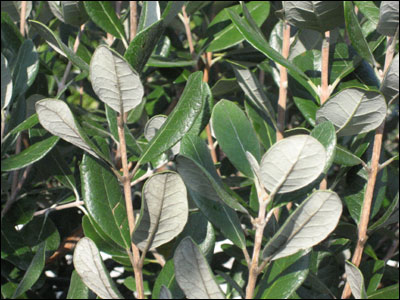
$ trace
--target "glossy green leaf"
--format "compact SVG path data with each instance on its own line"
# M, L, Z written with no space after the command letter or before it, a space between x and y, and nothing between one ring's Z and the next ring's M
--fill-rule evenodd
M310 125L314 126L316 125L316 121L315 121L318 108L317 104L313 101L309 99L305 99L298 97L293 97L294 102L297 107L300 111L306 120Z
M126 59L130 64L137 72L141 73L144 67L149 59L159 40L164 30L164 24L162 19L147 28L137 34L133 40L130 43L124 55Z
M221 179L216 171L208 149L204 142L197 136L187 134L181 143L181 149L180 156L177 156L178 172L181 173L186 185L194 191L200 193L209 199L218 202L222 201L232 208L240 211L246 213L246 210L238 203L237 199L233 193L225 187Z
M332 164L335 157L336 147L337 142L335 129L332 123L328 121L317 125L311 132L311 136L315 138L325 147L326 153L326 163L323 173L327 173Z
M367 294L365 289L364 280L363 276L360 270L354 265L351 262L347 261L345 263L345 269L347 277L347 281L349 284L353 295L355 299L365 299L367 298Z
M45 264L46 244L46 240L40 243L39 247L28 268L14 293L13 298L17 298L25 292L30 289L39 278L44 268Z
M93 89L99 98L113 109L121 114L129 111L137 106L141 103L144 92L142 84L139 76L126 61L115 52L108 48L107 46L102 45L98 47L93 55L90 66L90 73Z
M344 13L346 24L346 29L350 40L352 45L360 55L362 57L366 60L372 65L375 66L376 62L373 54L364 36L356 15L354 9L353 5L351 1L344 1Z
M169 259L159 273L154 284L152 294L152 298L157 299L160 297L161 289L163 285L168 288L175 299L179 299L184 298L184 293L180 288L176 280L175 275L175 269L173 259Z
M387 106L384 98L379 92L373 91L369 91L358 88L348 88L341 91L328 99L317 112L316 118L318 124L327 121L331 121L335 127L338 136L344 136L364 133L376 129L383 121L386 115Z
M377 31L382 34L388 36L394 36L397 29L399 25L399 5L398 1L382 1L381 4L379 11L380 11L378 27L377 26Z
M260 148L258 140L254 131L249 121L242 110L238 106L232 102L227 100L222 100L215 105L212 114L212 125L214 133L219 144L224 152L235 167L244 174L249 177L253 177L253 173L249 164L246 158L246 151L250 152L255 156L257 160L260 160Z
M248 69L236 65L232 65L237 79L240 86L243 91L253 105L258 108L258 110L262 112L264 119L268 120L276 129L276 115L274 110L271 104L271 100L266 96L260 83L253 73Z
M18 53L19 48L24 41L24 39L21 34L18 27L16 26L14 22L11 18L8 13L2 11L1 14L1 39L4 51L3 54L7 50L11 52L12 53Z
M273 145L263 157L260 164L260 179L265 188L273 194L290 192L301 188L315 180L321 173L325 167L327 154L323 145L313 137L305 135L296 135L284 139Z
M85 284L87 286L101 298L108 299L121 299L123 298L116 287L109 274L102 260L98 249L92 240L84 236L77 244L74 251L73 260L75 269Z
M398 100L399 94L399 54L397 54L393 59L386 73L381 85L380 90L385 97L386 101L393 101L397 98Z
M188 80L185 88L177 105L169 116L167 120L159 130L155 136L150 142L147 147L143 152L138 162L142 164L147 162L174 146L191 128L204 107L204 98L202 94L202 72L196 72L191 75Z
M25 93L26 90L31 86L35 79L39 69L39 63L38 54L32 40L29 39L24 41L19 50L16 60L15 66L12 73L13 81L13 96L16 97Z
M168 1L167 5L164 10L161 17L164 21L164 25L167 26L171 23L171 22L181 10L183 6L185 3L181 1Z
M188 219L188 211L187 192L184 182L178 174L173 172L156 173L147 180L143 188L143 192L141 210L140 216L132 236L133 241L139 249L145 252L148 250L154 249L168 242L181 233Z
M107 32L120 39L125 41L126 37L125 33L124 28L120 20L117 16L113 7L110 1L85 1L84 3L86 11L89 16L94 23Z
M312 29L322 33L333 29L342 25L344 21L343 12L343 1L284 1L283 6L286 20L290 23L297 27L305 29Z
M193 67L198 63L194 60L173 59L159 56L154 56L154 55L147 61L147 66L151 67L166 68L187 67Z
M76 271L74 269L71 276L70 283L67 296L66 298L69 299L89 299L89 290L87 286L84 283Z
M249 15L247 10L243 4L244 17L245 16L244 20L235 12L227 8L227 10L233 23L246 40L248 42L255 48L261 52L269 58L275 62L287 68L292 76L298 81L317 99L317 89L307 76L296 66L287 60L283 58L283 56L269 45L264 36L260 30L256 25Z
M68 58L71 62L82 70L89 72L89 65L81 58L71 49L62 42L59 37L56 36L52 30L45 25L38 21L30 20L29 22L55 51L64 56Z
M1 110L2 110L7 107L10 102L12 94L13 86L10 69L9 70L7 59L1 53Z
M380 9L375 5L374 1L354 1L354 2L363 15L364 16L373 23L375 28L378 24L379 20Z
M44 99L37 102L35 105L39 120L42 126L52 134L58 136L98 158L99 156L92 150L92 146L88 144L88 138L84 136L84 134L77 124L71 111L68 106L64 101L53 99Z
M167 120L167 116L161 115L157 115L153 117L146 123L146 125L144 129L144 134L145 138L149 141L151 141L161 127L165 122ZM172 154L175 155L179 153L180 149L180 143L179 141L176 145L171 148Z
M370 294L374 292L380 287L382 278L383 278L386 263L382 260L370 260L360 265L360 270L365 277L364 278L365 285L367 289L367 294Z
M398 218L399 212L399 193L397 193L396 197L392 200L390 204L386 209L383 215L375 222L371 225L369 226L368 231L371 232L395 222Z
M187 298L192 299L225 299L224 295L222 292L213 275L209 265L198 247L189 236L182 240L179 245L174 254L174 260L176 279L179 285L184 292Z
M336 227L342 212L342 203L337 194L331 191L325 191L319 190L310 195L288 218L279 230L263 249L262 255L264 259L269 258L273 260L293 254L300 250L309 248L319 243L327 237Z
M334 163L346 166L354 166L362 163L363 161L357 156L352 153L347 149L340 145L336 145L336 150L334 159Z
M140 16L139 23L137 28L137 32L140 32L160 20L160 7L158 1L144 1L143 4Z
M368 295L368 299L398 299L399 297L399 285L398 283L381 289L379 289L375 292Z
M116 177L110 170L88 155L84 155L81 166L82 195L88 211L104 232L113 240L122 247L126 249L130 249L130 239L125 204L119 183Z
M311 251L309 250L302 250L290 256L273 261L268 267L266 271L260 280L256 298L259 299L287 299L291 297L297 289L306 279L309 272L309 268L311 260Z
M243 36L238 31L234 25L230 21L229 16L226 10L222 10L215 17L208 27L208 31L211 36L211 42L208 47L206 51L213 52L217 52L236 45L244 40ZM248 8L250 14L253 18L259 28L269 15L270 3L266 1L252 1L245 4ZM242 12L241 5L236 5L229 8L233 10L238 14Z
M2 160L1 165L1 171L10 171L20 169L32 164L36 162L45 156L48 152L52 150L57 143L59 139L56 135L36 143L25 149L19 153Z

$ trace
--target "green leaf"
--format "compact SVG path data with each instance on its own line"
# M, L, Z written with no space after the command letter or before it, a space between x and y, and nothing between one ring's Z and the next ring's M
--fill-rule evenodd
M372 52L364 36L356 15L354 9L353 5L351 1L344 1L344 13L346 24L346 29L350 40L352 45L360 55L362 57L366 60L372 65L375 66L376 62Z
M362 164L363 161L357 156L350 152L349 150L338 144L337 146L336 144L336 150L334 159L334 163L346 166L354 166L360 164Z
M343 12L343 1L285 1L283 4L285 19L290 23L299 28L306 29L312 29L323 33L342 25L344 21Z
M17 298L25 292L30 289L39 278L44 268L45 264L46 244L46 240L40 243L39 247L28 268L14 293L13 298Z
M191 128L204 107L204 98L202 92L202 72L196 72L191 75L188 80L185 88L177 105L169 116L167 120L159 130L156 135L151 141L143 152L138 163L142 164L147 162L174 146Z
M150 57L147 63L147 66L151 67L164 68L168 68L187 67L193 67L198 63L194 60L173 59L165 57L152 55L154 56Z
M160 296L160 294L162 286L164 286L168 288L171 292L174 297L174 299L179 299L184 298L184 294L182 290L180 288L176 280L175 275L175 271L173 259L169 259L159 273L154 284L153 290L152 293L152 298L157 300Z
M379 11L380 11L378 27L377 26L377 31L382 34L388 36L394 36L397 29L399 25L399 3L396 1L382 1L381 4Z
M214 106L211 119L215 136L222 149L234 166L246 176L253 178L253 173L249 164L246 158L246 151L251 152L259 162L260 158L260 148L258 140L254 131L249 121L242 110L238 106L232 102L227 100L222 100Z
M380 90L385 97L385 98L387 102L392 101L392 102L397 98L398 100L399 96L399 54L397 54L393 59L386 73L381 85Z
M131 245L125 203L118 180L110 170L88 155L84 155L81 166L82 195L89 213L108 236L119 245L125 249L129 249Z
M266 40L264 36L260 30L256 25L249 15L245 5L243 5L243 9L245 18L244 20L240 18L238 14L232 10L228 8L227 10L233 23L246 40L248 42L255 48L261 52L269 58L275 62L280 64L288 69L289 73L298 81L318 100L318 96L317 88L303 72L296 66L288 61L289 60L284 59L282 55L271 47Z
M293 97L294 102L298 109L299 109L303 116L310 125L314 127L316 125L316 121L315 121L318 108L317 104L312 100L308 99L304 99L299 97Z
M392 221L398 219L399 196L399 193L397 193L396 197L391 201L390 205L386 209L383 215L375 222L371 225L369 227L367 231L372 232L380 228L390 224L394 222ZM397 215L396 217L396 213L397 211Z
M60 38L55 35L54 32L45 25L38 21L33 20L29 20L30 23L46 41L54 50L63 56L68 58L72 63L82 70L89 72L89 66L84 60L74 53L74 51L64 44L60 39Z
M13 97L17 98L20 95L24 94L29 87L31 86L35 79L39 69L39 63L38 54L32 40L29 39L24 41L20 48L17 56L12 74L13 80Z
M264 259L269 258L273 260L293 254L300 250L309 248L323 241L336 227L342 212L342 202L335 192L319 190L310 195L288 218L279 230L263 249L262 256Z
M218 13L208 27L208 32L210 36L211 43L209 45L206 51L211 52L217 52L228 48L238 44L244 40L243 36L238 31L234 25L230 22L229 15L225 9ZM250 15L253 17L258 27L260 27L267 18L269 14L270 4L268 1L251 1L246 4L249 10ZM241 5L236 5L229 8L233 10L238 14L242 12Z
M65 22L65 23L76 26L79 26L88 21L89 17L86 12L84 7L84 3L81 1L60 1L62 12L63 18Z
M10 69L9 70L7 59L1 53L1 110L2 110L7 107L10 102L12 95L13 84L12 81Z
M347 281L349 284L353 295L355 299L365 299L367 298L367 294L365 289L364 280L363 276L360 270L354 265L351 262L347 261L345 263L345 269L347 277Z
M84 283L76 271L74 270L72 273L71 277L70 282L68 293L66 298L69 299L89 299L89 290L87 286Z
M235 194L225 187L221 179L216 171L211 157L207 147L200 137L192 135L186 135L182 141L180 154L177 158L178 170L181 173L186 185L194 191L202 194L208 199L220 202L221 200L232 208L247 214L246 209L241 206L238 202Z
M99 98L113 109L121 114L130 111L141 103L144 92L142 84L139 76L126 61L115 52L108 48L107 46L102 45L98 47L93 55L90 66L90 73L93 89Z
M176 279L179 285L184 292L187 298L192 299L225 299L225 297L216 281L206 260L198 247L190 237L185 237L180 243L174 254L174 260Z
M11 18L7 12L1 11L1 39L4 50L3 49L4 53L6 49L12 53L18 53L18 51L21 45L24 41L24 39L19 30L14 23L14 22ZM19 21L19 17L18 15L18 19Z
M271 100L266 96L260 83L253 73L248 69L236 65L232 65L237 79L240 86L251 103L255 107L261 112L265 120L268 120L276 129L276 115L274 110L271 104Z
M392 285L378 290L375 292L368 295L368 299L398 299L399 297L399 283Z
M138 25L137 30L138 33L160 20L160 7L158 1L144 1L143 4Z
M172 295L168 288L163 285L161 288L160 293L160 299L173 299L172 296Z
M36 162L45 156L48 152L52 150L57 143L59 139L56 135L36 143L25 149L21 152L15 155L9 157L1 161L1 171L10 171L20 169L32 164Z
M178 174L173 172L158 173L149 178L144 185L143 190L141 210L139 218L132 236L133 241L139 249L146 253L149 250L154 249L168 242L181 233L188 219L188 211L187 192L184 182Z
M378 92L365 90L358 88L348 88L341 91L328 99L317 112L316 118L318 124L327 121L331 121L335 127L338 136L344 136L364 133L376 129L383 121L386 115L387 106L383 95Z
M268 267L260 281L256 298L259 299L287 299L291 297L297 289L306 279L309 272L309 268L311 260L311 252L309 248L308 250L302 250L290 256L281 258L272 262Z
M85 1L84 3L86 11L89 16L94 23L107 32L120 39L126 42L126 37L125 33L124 28L120 20L117 16L113 7L110 1Z
M102 260L98 249L92 240L84 236L77 244L74 250L73 261L75 269L85 284L87 286L101 298L108 299L123 299L122 295L119 292L111 278Z
M44 99L37 102L35 105L39 120L42 126L52 134L60 137L78 147L86 151L97 158L99 157L93 149L93 146L88 144L88 139L81 129L78 126L71 111L68 106L64 101L53 99Z
M328 121L317 125L311 132L311 136L315 138L325 147L326 153L326 164L323 172L326 174L331 166L335 157L336 147L337 142L335 129L332 123Z
M14 22L18 22L20 21L21 11L21 2L19 1L5 1L1 3L1 11L3 12L7 12L13 20ZM27 1L26 6L25 14L25 18L26 20L29 16L32 10L32 3Z
M325 167L327 155L324 146L313 137L305 135L296 135L284 139L273 145L263 157L260 164L260 176L261 182L268 191L272 194L290 192L302 188L317 179Z
M168 26L171 22L181 10L183 6L186 4L182 1L168 1L167 5L164 10L161 17L164 21L164 26Z
M354 1L354 2L363 15L364 16L370 21L373 22L375 29L378 24L379 20L380 9L375 5L374 1Z
M165 29L164 24L162 19L147 28L137 34L133 40L130 43L124 55L126 59L135 70L140 74L150 57Z

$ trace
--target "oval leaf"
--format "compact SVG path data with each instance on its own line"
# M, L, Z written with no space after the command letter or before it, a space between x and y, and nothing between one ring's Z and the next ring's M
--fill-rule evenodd
M384 98L379 92L363 90L359 88L349 88L341 91L333 96L325 102L317 112L316 117L318 124L327 121L331 121L335 127L338 136L344 136L364 133L376 129L383 121L386 115L387 106Z
M202 94L202 72L196 72L189 76L185 89L177 105L155 136L150 142L142 154L139 163L142 164L148 162L160 154L166 151L176 144L191 128L195 122L196 119L204 107L204 98Z
M246 157L246 151L251 152L259 161L260 157L260 146L256 135L249 120L247 118L242 110L232 102L225 100L221 100L214 108L212 114L212 126L215 135L222 149L234 166L240 171L247 176L253 178L253 173L250 165Z
M178 235L183 230L188 218L188 211L187 192L184 182L178 174L173 172L157 173L147 180L143 188L142 204L140 216L133 234L132 239L139 249L143 251L156 248L168 242Z
M261 182L267 190L274 194L277 192L281 193L285 193L293 191L305 186L315 180L320 175L324 168L326 160L326 152L324 146L313 137L305 135L296 135L282 140L272 146L269 150L263 157L260 164L260 170Z
M98 248L92 240L84 236L76 245L73 257L73 261L75 269L85 284L87 286L102 299L123 299L122 295L119 292L111 278L101 258Z
M86 151L95 157L99 158L97 154L92 149L87 142L86 138L82 133L75 121L73 114L66 103L60 100L52 99L45 99L38 101L35 105L36 111L38 115L39 121L44 128L54 135L58 136L76 146Z
M21 152L6 159L2 160L1 165L1 171L10 171L20 169L27 166L32 164L44 157L48 152L52 150L57 143L59 139L56 135L46 139L42 141L36 143L25 149Z
M192 240L190 237L186 237L181 241L174 254L174 260L176 280L188 299L224 299L224 296L211 271L210 267L197 245Z
M106 234L119 245L125 249L130 249L130 237L128 227L128 220L127 220L125 203L118 180L113 173L97 161L88 155L84 155L80 168L82 185L82 195L86 206L90 214Z
M269 258L273 260L293 254L300 250L309 248L319 243L323 240L334 230L337 225L342 212L342 203L337 194L331 191L320 191L315 192L304 201L289 217L284 224L264 248L262 255L264 259Z
M395 99L399 97L399 54L397 54L393 59L390 66L386 72L385 76L381 85L380 89L383 94L388 102L390 101L394 101Z
M141 103L144 92L140 78L126 61L116 53L105 46L101 45L96 50L91 60L90 69L90 73L93 89L99 98L113 109L121 114L129 111L137 106Z
M394 36L397 29L399 25L399 2L397 1L382 1L381 4L380 8L380 12L379 21L377 29L378 32L384 35L390 36Z
M311 29L322 32L331 30L343 24L344 20L343 11L343 1L284 1L283 6L286 20L295 26L304 29Z
M361 272L355 265L348 261L346 261L345 264L345 270L347 277L347 281L349 284L353 295L355 299L367 299L367 295L365 287L364 280L363 276Z
M10 71L8 67L8 63L5 57L1 53L1 110L2 110L7 107L10 102L12 94L12 80Z

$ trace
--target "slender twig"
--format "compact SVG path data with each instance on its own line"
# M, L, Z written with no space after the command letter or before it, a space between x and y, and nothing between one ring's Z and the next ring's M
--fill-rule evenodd
M383 169L391 163L397 159L399 158L397 157L393 157L380 164L378 168L378 172Z
M130 1L130 41L132 41L136 35L137 31L137 1Z
M25 28L26 11L27 5L27 1L21 1L20 19L20 32L22 36L24 36Z
M187 15L186 11L186 7L185 4L182 8L183 20L184 25L188 41L190 52L191 53L193 58L195 58L195 53L193 44L191 31L190 26L190 19Z
M125 201L129 227L130 236L132 236L134 230L135 224L135 220L132 199L130 180L139 167L138 163L131 174L129 174L129 170L127 158L127 151L126 147L125 134L123 113L118 116L118 132L120 144L120 151L123 170L122 182L124 191ZM131 261L135 276L134 275L135 279L138 296L139 299L144 299L144 289L143 282L142 265L140 262L140 254L139 250L133 241L131 242L132 252L133 256Z
M380 126L376 130L374 140L370 171L368 177L367 187L364 195L364 199L361 213L360 222L358 228L358 238L356 247L352 259L353 264L358 267L360 264L365 245L368 237L367 232L371 209L375 185L379 168L379 162L382 145L383 135L385 124L385 119ZM392 38L388 40L388 48L386 52L384 73L386 73L390 64L390 60L394 57L393 56L390 50L395 45L397 38ZM350 297L351 291L349 284L347 282L342 294L342 299L346 299Z
M61 205L55 206L50 207L36 212L35 211L34 216L38 216L52 211L57 211L71 208L78 207L84 205L84 201L75 201L73 202Z
M166 261L163 255L162 255L155 250L151 250L153 251L150 251L154 257L160 265L161 267L165 267L164 266L166 262Z

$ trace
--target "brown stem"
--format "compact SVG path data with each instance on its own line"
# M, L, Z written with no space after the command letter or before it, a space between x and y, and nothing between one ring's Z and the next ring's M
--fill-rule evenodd
M70 203L69 203L53 207L51 207L38 211L34 213L34 216L38 216L47 213L45 212L54 211L63 210L65 209L77 207L82 206L84 205L84 201L75 201Z
M191 53L193 58L195 58L195 53L193 44L191 31L190 26L190 20L186 12L186 8L185 4L182 8L183 20L184 25L188 41L190 52Z
M137 1L130 1L130 41L132 41L136 35L137 31Z
M134 212L133 207L131 189L130 180L132 175L129 174L129 169L128 165L124 126L123 115L118 115L118 132L120 144L120 150L123 172L122 180L125 198L126 209L127 213L129 228L130 236L132 236L134 230L135 224ZM140 254L139 250L135 244L131 240L131 244L133 256L132 266L134 271L137 291L139 299L144 299L144 289L143 282L142 265L140 262ZM139 164L137 164L133 172L133 176L139 167Z
M25 23L26 15L27 1L21 1L20 21L20 32L23 37L24 35Z

